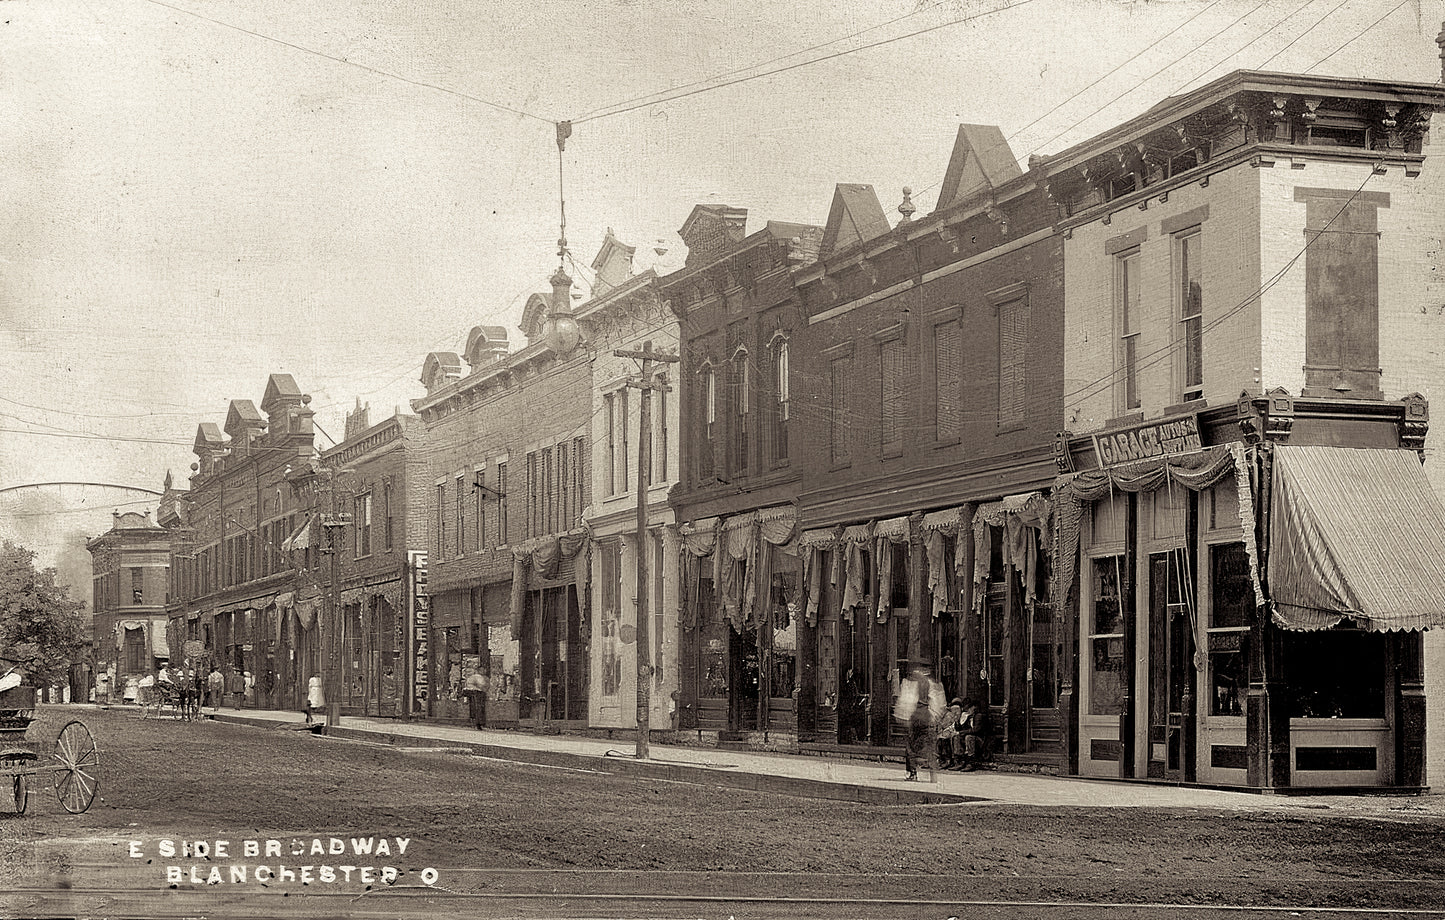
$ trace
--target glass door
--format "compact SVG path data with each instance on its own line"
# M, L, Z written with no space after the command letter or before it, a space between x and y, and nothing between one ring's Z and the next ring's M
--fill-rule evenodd
M1147 777L1176 780L1184 779L1184 698L1193 698L1193 639L1184 580L1186 576L1178 551L1151 554L1149 558L1150 598L1148 625L1149 673L1147 711Z

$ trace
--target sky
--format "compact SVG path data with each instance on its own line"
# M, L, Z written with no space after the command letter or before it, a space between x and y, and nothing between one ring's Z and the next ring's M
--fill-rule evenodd
M360 0L5 0L0 9L0 488L61 481L116 483L158 490L168 469L184 486L198 423L222 423L230 399L260 401L269 373L292 373L327 435L342 436L344 413L360 398L375 423L422 394L420 367L429 350L460 351L474 324L516 325L525 301L555 269L559 214L555 121L575 123L563 160L568 241L580 269L574 296L586 297L587 270L608 228L647 258L675 263L685 253L675 232L698 202L748 208L750 231L769 218L823 224L836 182L871 182L891 217L907 185L921 216L931 210L959 122L1001 125L1017 157L1056 152L1237 67L1438 83L1442 0L837 0L823 5L752 0L541 0L519 5L455 0L385 3ZM0 493L0 537L25 542L89 594L83 540L109 528L112 510L154 510L153 496L69 485Z

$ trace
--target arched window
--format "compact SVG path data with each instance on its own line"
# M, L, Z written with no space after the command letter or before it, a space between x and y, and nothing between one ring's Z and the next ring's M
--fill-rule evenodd
M716 477L715 456L714 450L716 429L716 399L717 391L716 370L710 361L704 364L700 372L700 380L699 395L702 403L697 414L700 431L697 467L697 479L702 482L710 482Z
M741 348L734 354L732 375L733 395L732 405L736 423L732 438L734 448L732 469L741 472L748 470L749 448L749 433L751 417L751 381L749 353Z
M771 459L775 464L788 460L788 425L790 413L789 355L789 342L787 337L779 333L771 342L772 371L771 380L774 399L771 408Z

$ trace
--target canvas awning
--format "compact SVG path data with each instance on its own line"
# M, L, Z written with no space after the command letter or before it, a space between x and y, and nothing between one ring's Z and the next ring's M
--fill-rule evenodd
M294 532L281 543L281 551L286 552L299 551L304 550L310 546L310 525L313 517L308 515Z
M1410 450L1370 449L1280 445L1275 451L1268 579L1276 623L1288 629L1313 630L1328 628L1349 617L1369 630L1413 630L1445 625L1445 509L1432 489L1416 454Z

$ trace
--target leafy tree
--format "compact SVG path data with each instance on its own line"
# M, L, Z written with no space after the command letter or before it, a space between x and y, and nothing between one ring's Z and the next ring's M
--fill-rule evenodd
M0 655L19 662L33 685L44 686L65 681L69 666L85 637L84 603L70 599L65 588L56 584L56 569L36 570L34 563L36 552L6 540L0 548Z

